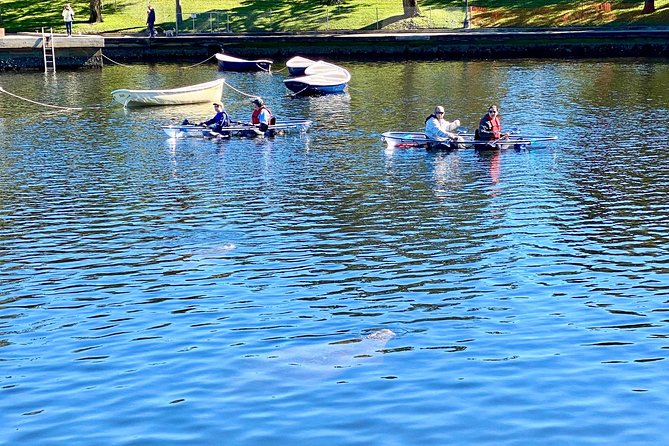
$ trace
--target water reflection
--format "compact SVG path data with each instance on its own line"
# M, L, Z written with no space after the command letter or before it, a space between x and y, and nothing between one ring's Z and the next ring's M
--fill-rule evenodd
M461 173L461 158L458 153L442 151L434 156L434 192L436 197L443 200L447 199L452 191L458 190L463 187L463 179Z

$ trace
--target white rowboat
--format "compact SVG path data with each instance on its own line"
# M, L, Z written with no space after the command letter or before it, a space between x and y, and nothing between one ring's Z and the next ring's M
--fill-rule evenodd
M213 81L190 86L172 89L158 90L131 90L125 89L115 90L111 93L114 100L126 107L160 106L177 105L212 102L220 102L222 97L223 91L224 79L218 79Z
M340 93L344 91L351 78L350 74L345 68L323 61L318 61L306 67L303 76L285 79L284 82L285 86L295 94L302 94L306 95L311 94L319 94Z
M247 60L220 53L216 53L215 56L218 62L218 69L222 71L262 71L269 72L273 63L273 60L263 59Z
M287 61L286 65L291 76L299 76L304 75L305 69L316 62L316 61L299 56L295 56Z

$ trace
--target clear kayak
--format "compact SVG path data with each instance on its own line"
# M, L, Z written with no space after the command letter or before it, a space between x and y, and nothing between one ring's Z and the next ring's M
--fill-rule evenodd
M304 133L311 127L313 121L307 120L285 120L269 126L268 132L261 132L257 125L242 124L232 125L228 127L221 128L219 132L214 132L209 127L190 124L181 124L165 125L161 126L164 132L171 138L202 137L216 137L220 135L222 137L234 137L262 136L267 133L271 134L282 133L293 131Z
M512 135L495 140L486 141L473 139L473 134L464 133L458 135L463 139L458 141L438 140L429 138L425 133L419 132L410 132L390 131L382 134L383 139L389 147L396 148L441 148L445 149L454 148L475 148L480 149L521 148L557 140L557 136L529 135Z

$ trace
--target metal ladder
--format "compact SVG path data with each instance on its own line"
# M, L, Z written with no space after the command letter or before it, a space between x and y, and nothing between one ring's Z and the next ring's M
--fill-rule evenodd
M44 69L45 73L51 70L55 73L56 71L55 50L54 47L54 41L53 30L51 27L48 33L45 33L44 28L42 28L42 44L44 65Z

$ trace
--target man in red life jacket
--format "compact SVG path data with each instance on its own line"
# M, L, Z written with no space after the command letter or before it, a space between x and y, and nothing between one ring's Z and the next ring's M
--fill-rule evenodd
M258 128L261 133L265 133L269 128L269 126L275 123L276 121L272 114L271 110L265 105L263 99L259 98L253 98L251 102L253 103L254 109L251 119L251 124L258 127Z

